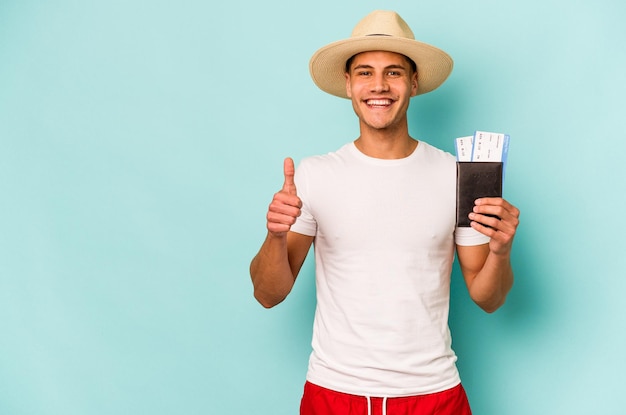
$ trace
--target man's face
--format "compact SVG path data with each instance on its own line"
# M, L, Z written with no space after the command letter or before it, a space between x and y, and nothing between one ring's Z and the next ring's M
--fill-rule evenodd
M406 113L411 97L417 94L417 74L413 72L408 59L403 55L391 52L379 51L372 51L358 54L353 59L346 77L347 96L351 98L353 107L363 126L379 130L396 126L401 122L406 122Z

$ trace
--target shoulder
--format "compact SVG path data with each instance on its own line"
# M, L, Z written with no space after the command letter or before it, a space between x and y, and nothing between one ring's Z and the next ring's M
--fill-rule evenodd
M454 164L457 158L450 153L440 149L424 141L420 140L419 145L421 148L421 152L430 160L431 160L443 163L450 163Z
M422 169L426 169L430 173L438 175L443 179L444 177L448 179L452 178L456 176L456 157L449 153L431 145L421 140L418 148L421 147L417 160Z
M342 146L342 147L335 151L319 155L308 156L302 159L298 165L298 169L303 170L307 170L328 167L335 165L343 164L350 156L351 152L352 143L349 143Z

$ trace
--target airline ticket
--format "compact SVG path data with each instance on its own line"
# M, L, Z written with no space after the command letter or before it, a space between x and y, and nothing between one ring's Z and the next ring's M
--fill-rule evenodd
M457 158L457 161L468 162L502 162L504 171L506 168L506 164L509 146L510 136L507 134L482 131L475 131L474 135L461 137L457 138L455 142Z
M476 131L474 135L456 138L456 147L457 161L465 161L486 162L490 161L497 162L505 162L507 157L510 138L508 134L480 131Z

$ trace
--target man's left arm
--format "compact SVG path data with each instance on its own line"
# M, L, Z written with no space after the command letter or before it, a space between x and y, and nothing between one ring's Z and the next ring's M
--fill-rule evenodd
M505 301L507 295L513 284L513 273L510 260L512 244L519 221L519 210L502 198L483 198L477 200L473 211L470 215L472 228L491 238L488 244L473 246L463 246L457 245L457 254L460 266L472 300L484 310L489 313L496 311Z

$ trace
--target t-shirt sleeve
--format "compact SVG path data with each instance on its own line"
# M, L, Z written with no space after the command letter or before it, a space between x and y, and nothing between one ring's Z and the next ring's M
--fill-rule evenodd
M489 243L490 237L484 235L472 228L468 227L457 227L455 230L455 244L462 246L474 246Z
M291 231L310 236L315 236L317 231L317 223L311 211L311 198L309 185L306 159L300 163L295 172L294 179L298 195L302 202L301 214L291 228Z

